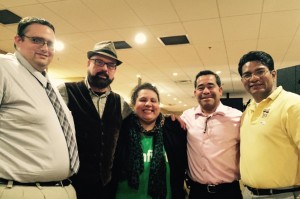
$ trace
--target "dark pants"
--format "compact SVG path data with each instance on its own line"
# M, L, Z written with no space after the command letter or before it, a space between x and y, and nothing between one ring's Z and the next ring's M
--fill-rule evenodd
M222 199L226 198L233 199L242 199L242 194L240 188L239 182L235 181L231 183L225 183L217 185L206 185L191 181L190 184L190 188L189 199Z
M73 183L73 185L76 191L77 199L114 199L115 197L116 191L112 184L110 183L104 186L100 182L94 183L96 182L87 182L83 183Z

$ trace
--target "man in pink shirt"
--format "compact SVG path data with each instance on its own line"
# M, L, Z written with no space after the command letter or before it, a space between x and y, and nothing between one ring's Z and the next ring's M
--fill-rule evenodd
M194 94L198 101L199 106L184 111L180 118L186 123L187 131L187 151L189 167L188 175L190 179L190 190L189 199L201 198L206 199L222 199L220 198L242 199L239 183L240 176L239 167L239 147L240 137L239 133L240 123L240 119L242 112L236 109L223 105L220 101L222 94L222 90L220 77L212 71L207 70L197 73L194 84L195 87Z

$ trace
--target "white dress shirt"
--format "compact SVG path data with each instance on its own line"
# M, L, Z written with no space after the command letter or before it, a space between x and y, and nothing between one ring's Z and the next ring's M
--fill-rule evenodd
M31 66L18 51L14 54L0 55L0 178L22 182L43 182L60 180L68 178L71 173L67 146L65 138L55 111L46 93L45 89L47 82L47 77L45 77ZM55 90L65 112L75 136L74 124L73 119L71 114L57 90Z

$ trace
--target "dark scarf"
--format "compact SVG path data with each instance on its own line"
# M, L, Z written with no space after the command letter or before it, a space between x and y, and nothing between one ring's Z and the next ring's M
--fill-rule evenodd
M130 187L137 189L139 188L139 175L143 172L144 168L144 164L142 147L141 140L141 134L143 133L148 136L153 136L153 154L152 158L150 162L150 171L148 185L148 194L153 198L161 199L162 198L166 198L166 165L163 147L163 132L162 127L164 124L165 118L161 113L156 120L155 126L152 130L148 131L144 130L139 121L136 115L132 116L130 123L131 128L129 131L130 140L129 145L129 156L128 179L128 183Z

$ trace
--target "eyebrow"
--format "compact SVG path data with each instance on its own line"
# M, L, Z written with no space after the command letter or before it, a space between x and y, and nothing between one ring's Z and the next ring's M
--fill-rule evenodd
M197 85L197 87L201 86L212 85L216 85L216 83L213 83L212 82L205 84L201 84Z
M253 72L258 71L263 69L264 70L268 70L268 68L256 68ZM253 73L249 71L248 71L245 72L241 74Z

